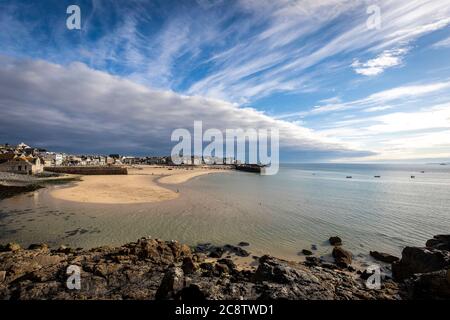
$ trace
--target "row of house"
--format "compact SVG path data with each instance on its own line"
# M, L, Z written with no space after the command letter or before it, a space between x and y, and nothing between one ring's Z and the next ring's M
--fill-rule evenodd
M46 150L32 148L23 143L16 146L11 146L7 144L3 145L0 145L0 171L5 172L28 174L37 174L43 172L44 168L44 164L43 160L38 154Z

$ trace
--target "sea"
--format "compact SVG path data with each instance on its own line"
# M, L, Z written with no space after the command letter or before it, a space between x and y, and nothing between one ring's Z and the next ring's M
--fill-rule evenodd
M328 258L333 248L328 243L329 236L340 236L343 240L343 246L352 252L356 260L370 261L369 252L375 250L400 256L404 246L424 246L426 240L438 234L450 234L450 165L423 164L283 164L277 175L263 176L253 173L231 171L197 177L183 184L169 187L180 192L180 197L174 200L155 203L126 205L90 204L66 201L53 198L49 192L54 188L67 188L60 185L17 196L0 201L0 243L17 242L24 246L34 243L47 243L54 247L66 245L76 248L89 248L105 245L120 245L146 236L168 240L178 240L193 246L200 243L211 243L215 245L236 244L242 241L250 243L247 249L255 256L266 254L295 261L304 259L302 249L311 250L317 256Z

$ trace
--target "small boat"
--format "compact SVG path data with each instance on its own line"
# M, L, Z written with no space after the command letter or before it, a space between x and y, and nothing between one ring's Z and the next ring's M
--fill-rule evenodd
M425 173L425 171L421 171L421 173Z
M375 176L373 177L375 178L381 178L381 176L377 175Z
M345 178L349 179L352 179L352 176L348 176Z
M415 179L415 175L414 177L412 174L411 179Z

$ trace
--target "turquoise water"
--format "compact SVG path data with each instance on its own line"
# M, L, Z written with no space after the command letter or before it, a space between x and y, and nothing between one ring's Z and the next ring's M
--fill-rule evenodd
M46 189L4 200L0 204L0 242L17 241L25 245L36 242L46 242L56 246L63 244L85 248L108 244L118 245L148 235L168 240L177 239L192 244L203 242L212 242L216 244L236 243L246 241L251 243L250 251L255 254L269 253L281 257L292 259L301 259L297 252L314 244L318 246L317 255L328 255L332 249L327 243L327 239L334 234L343 238L345 247L351 250L357 258L366 259L369 250L377 250L399 255L403 247L409 245L421 245L435 234L450 233L450 166L430 165L358 165L313 164L309 165L283 165L276 176L260 176L252 173L230 172L198 177L174 188L180 190L181 198L171 201L153 204L125 205L103 205L81 204L54 199Z

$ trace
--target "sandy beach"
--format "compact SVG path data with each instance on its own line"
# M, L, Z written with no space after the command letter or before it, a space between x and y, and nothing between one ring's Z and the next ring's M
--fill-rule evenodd
M51 192L52 197L63 200L87 203L110 204L122 204L147 203L170 200L177 198L179 193L163 187L163 184L173 185L183 183L195 177L212 173L224 172L222 170L201 168L201 167L189 169L183 168L172 168L157 166L133 166L128 169L128 175L103 175L83 176L80 181L73 186L56 189Z

